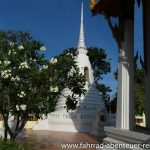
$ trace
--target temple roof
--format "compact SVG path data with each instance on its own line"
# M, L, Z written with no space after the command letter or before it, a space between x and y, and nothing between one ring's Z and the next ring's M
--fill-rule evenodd
M82 1L81 14L81 20L80 27L79 40L77 50L79 54L80 52L81 51L86 54L87 53L85 43L84 35L84 31L83 18L84 17L83 14L83 3Z
M120 0L101 0L95 1L97 0L91 0L90 3L91 8L93 15L97 15L98 13L103 14L101 13L106 13L107 15L116 17L122 14L119 14L123 11L121 11L121 7L120 7L122 4Z
M132 16L130 11L131 9L129 8L133 7L134 0L123 0L125 1L121 0L90 0L90 7L92 11L93 15L101 14L105 14L112 17L120 17L133 18L133 16ZM140 3L140 1L142 0L138 0L139 5Z

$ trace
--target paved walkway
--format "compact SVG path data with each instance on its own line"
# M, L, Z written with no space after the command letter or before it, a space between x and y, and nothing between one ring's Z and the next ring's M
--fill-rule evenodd
M97 138L92 136L85 133L78 133L66 132L62 132L44 131L36 131L28 130L27 133L29 136L28 138L22 139L18 139L18 141L25 145L33 145L33 149L36 150L62 150L61 144L72 144L72 143L76 144L80 144L82 141L85 144L87 142L89 144L96 144L100 143L100 139ZM95 148L89 148L88 149L87 145L83 145L85 147L81 148L64 148L64 150L95 150ZM86 146L87 148L85 148Z

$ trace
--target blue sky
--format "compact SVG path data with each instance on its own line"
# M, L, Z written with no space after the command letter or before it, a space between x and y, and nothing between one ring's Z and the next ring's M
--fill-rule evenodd
M49 59L54 56L62 52L64 49L77 46L78 40L80 22L81 2L83 0L22 0L0 0L1 3L0 8L0 29L5 30L9 29L18 30L29 31L34 38L43 42L47 49L45 53L46 57ZM118 56L117 52L118 52L117 44L116 43L112 36L112 34L104 18L101 16L92 17L89 7L89 0L84 0L84 20L85 34L86 46L89 47L94 46L105 49L107 54L110 59L112 69L111 73L105 76L103 81L100 82L105 83L113 89L112 96L116 89L117 84L114 79L113 72L117 69ZM135 14L136 14L135 23L135 50L139 50L142 51L143 44L142 43L142 30L141 9L138 9L136 5Z

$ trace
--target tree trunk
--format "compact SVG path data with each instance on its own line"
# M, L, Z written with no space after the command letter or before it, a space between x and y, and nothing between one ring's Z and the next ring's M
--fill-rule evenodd
M28 119L28 118L25 113L24 117L23 115L22 118L24 118L20 120L19 118L20 118L19 114L17 117L16 127L14 131L11 131L13 130L9 127L8 123L9 113L6 113L6 115L5 113L3 117L4 121L4 141L7 141L7 136L8 132L10 136L10 140L14 141L18 134L21 132L25 125Z
M4 142L7 142L7 137L8 133L6 128L4 126Z
M21 125L19 127L20 122L20 121L18 120L16 121L19 121L19 122L17 122L17 126L18 126L14 132L10 137L10 140L14 141L17 136L23 129L27 121L26 120L22 121Z
M4 114L3 118L4 120L4 140L6 143L8 136L7 137L8 133L6 128L6 124L5 126L6 122L8 122L8 114Z
M4 140L7 140L6 132L7 134L8 132L11 137L13 134L8 124L8 121L9 113L5 113L7 114L4 114L3 119L4 117Z

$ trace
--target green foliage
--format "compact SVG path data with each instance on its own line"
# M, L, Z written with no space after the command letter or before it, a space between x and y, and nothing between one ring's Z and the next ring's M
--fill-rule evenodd
M89 57L92 67L92 68L94 72L94 76L96 83L99 79L103 79L102 76L103 75L109 73L111 70L110 62L107 59L107 54L106 54L104 49L100 49L95 47L90 47L92 48L88 48L88 52L87 54Z
M45 49L42 42L34 40L29 33L24 32L8 31L0 31L0 113L4 119L4 125L10 135L11 139L14 139L20 132L22 130L31 114L38 118L42 117L42 114L46 114L53 111L57 101L57 97L61 94L60 91L66 87L69 87L73 93L70 97L75 100L74 94L76 94L80 96L85 93L84 88L85 81L81 74L80 74L72 55L63 55L53 58L49 61L45 59L43 52ZM10 128L8 123L8 119L10 115L15 116L16 120L16 126L14 131ZM69 73L72 68L72 74Z
M67 111L71 110L75 110L76 106L77 106L77 102L76 99L70 96L67 96L67 100L66 103L67 107Z
M0 141L0 150L24 150L23 146L17 144L16 142L12 141L8 140L10 141L4 142L1 138ZM27 150L27 149L26 148L26 150ZM29 150L29 149L28 148L28 150Z
M104 102L106 106L107 107L108 107L110 100L110 96L107 94L109 93L113 90L110 89L110 87L108 87L104 84L97 84L97 89L102 93L101 96L102 94L102 99Z
M85 83L85 79L83 75L79 73L79 70L76 64L76 62L73 55L67 54L62 54L58 56L56 56L57 60L56 66L54 67L57 71L55 75L53 77L55 78L51 79L55 82L55 81L61 83L60 85L58 84L56 85L59 85L59 89L63 90L66 86L67 87L71 90L72 94L73 95L69 95L66 97L63 95L66 99L67 111L71 110L75 110L76 106L78 102L76 97L75 96L75 95L79 95L79 97L83 94L85 94L86 90L84 89ZM60 94L62 94L61 92Z
M143 93L144 89L143 84L142 86L138 85L135 90L135 115L141 115L142 117L144 110L144 91Z
M144 112L144 93L145 95L144 88L144 70L143 68L139 68L137 64L138 60L138 52L135 57L134 66L134 70L135 86L135 115L140 115L142 116Z
M44 54L40 51L44 48L42 43L33 39L29 34L25 32L5 31L1 31L0 34L0 113L4 119L4 125L10 135L12 139L16 137L22 129L27 121L30 114L32 114L38 117L47 109L45 107L41 107L41 103L46 103L47 97L51 94L49 90L49 76L50 70L46 71L44 67L49 65L48 61L44 59ZM10 116L10 114L16 117L17 121L16 127L14 133L11 129L8 124L8 119ZM48 100L50 105L52 100Z
M109 106L109 112L111 109L111 113L116 114L117 106L117 94L116 92L109 104L110 108Z

